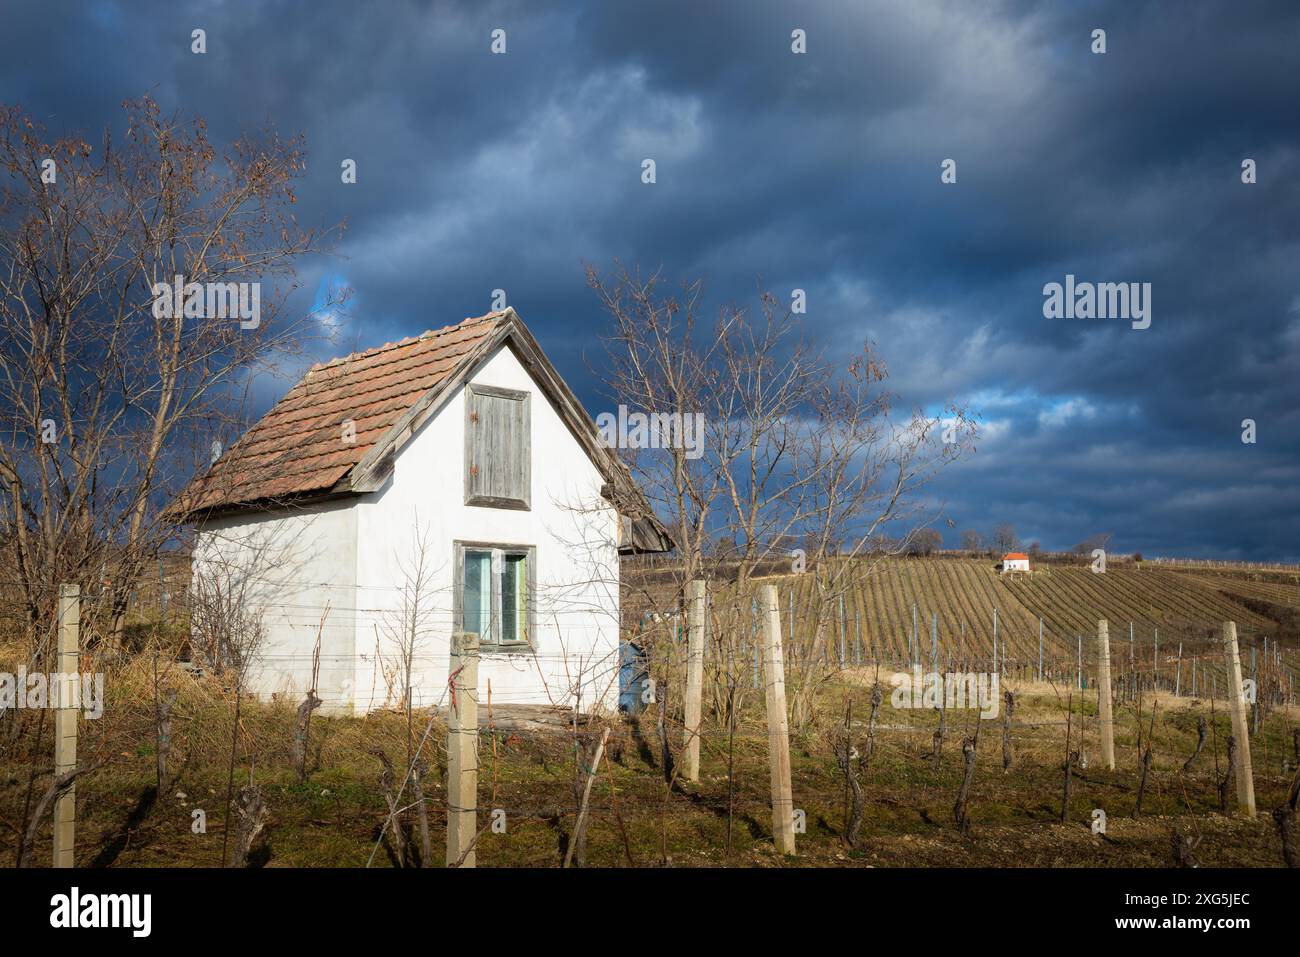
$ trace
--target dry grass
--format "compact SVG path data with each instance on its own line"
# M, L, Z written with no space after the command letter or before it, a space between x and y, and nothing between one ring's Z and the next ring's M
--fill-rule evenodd
M963 838L952 824L952 805L961 779L960 736L971 728L973 712L949 713L947 737L937 763L930 755L936 712L893 709L886 691L874 761L863 777L867 803L861 843L851 850L841 841L845 784L832 755L831 738L852 698L855 741L863 738L873 673L864 669L842 673L819 701L819 718L807 734L792 741L793 791L808 824L795 859L781 860L772 851L766 734L756 694L737 727L731 845L727 847L729 791L727 729L715 720L706 723L700 783L664 787L652 719L614 722L610 758L594 785L588 865L885 866L1168 866L1170 828L1201 832L1200 859L1208 866L1281 866L1280 846L1267 811L1280 802L1296 761L1290 742L1300 711L1275 710L1252 742L1259 818L1253 821L1219 815L1212 741L1188 775L1179 770L1195 744L1197 716L1211 712L1208 701L1159 695L1154 774L1141 818L1134 818L1138 763L1135 704L1117 706L1117 771L1097 768L1095 694L1083 696L1085 752L1094 761L1076 777L1068 825L1059 823L1067 700L1073 699L1076 735L1080 719L1079 695L1047 684L1016 684L1015 765L1003 773L999 719L983 723L970 808L973 831ZM161 684L179 691L174 716L174 782L154 796L153 656L145 653L109 671L105 717L81 723L81 756L109 762L78 784L79 864L105 866L212 866L220 863L223 814L234 711L230 690L211 678L195 678L175 666L161 668ZM308 777L303 783L289 763L295 702L243 703L236 780L263 785L271 817L256 863L272 866L365 866L386 816L373 747L383 748L401 772L407 752L406 716L389 712L361 718L313 718ZM575 750L568 734L499 732L481 739L480 824L493 807L506 810L507 832L483 834L477 853L480 866L558 866L574 816ZM10 743L12 713L0 721L0 830L5 848L13 847L29 788L47 781L51 749L48 722L37 739L38 716L27 712L25 734ZM442 782L444 729L433 721L425 782L436 864L441 863L445 806ZM1221 765L1228 722L1220 701L1215 708L1218 759ZM1108 812L1106 836L1093 836L1087 822L1097 806ZM207 812L207 834L192 832L194 809ZM381 847L374 864L389 867L392 857ZM39 845L38 861L49 848L48 826ZM430 719L417 713L417 739ZM1150 715L1151 694L1143 699L1143 719Z

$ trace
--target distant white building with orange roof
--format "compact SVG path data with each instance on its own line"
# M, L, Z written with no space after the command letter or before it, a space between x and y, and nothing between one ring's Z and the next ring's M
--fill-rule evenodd
M1030 571L1029 558L1027 554L1018 552L1008 552L1002 558L1002 572L1017 571Z

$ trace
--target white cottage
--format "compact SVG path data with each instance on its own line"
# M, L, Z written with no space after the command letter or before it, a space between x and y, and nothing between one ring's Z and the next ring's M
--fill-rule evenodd
M1010 552L1003 555L1001 566L1003 572L1020 571L1028 572L1030 569L1029 558L1027 554L1016 552Z
M402 703L408 672L416 707L445 704L452 631L478 632L482 648L479 688L491 681L493 702L614 707L617 691L619 638L619 554L670 550L672 542L615 454L600 442L597 428L514 311L509 309L316 366L176 501L172 510L198 526L192 561L195 620L225 617L227 628L261 636L250 672L250 691L301 698L314 683L328 713L358 713Z

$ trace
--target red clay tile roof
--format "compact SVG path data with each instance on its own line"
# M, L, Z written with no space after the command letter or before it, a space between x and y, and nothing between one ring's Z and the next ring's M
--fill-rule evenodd
M492 313L408 339L316 365L203 475L193 480L167 511L179 514L191 514L212 509L327 492L354 467L418 399L453 373L462 360L490 335L507 313ZM350 419L355 423L356 441L349 445L342 441L344 422Z
M1024 553L1013 552L1004 554L1003 560L1028 560L1028 555Z

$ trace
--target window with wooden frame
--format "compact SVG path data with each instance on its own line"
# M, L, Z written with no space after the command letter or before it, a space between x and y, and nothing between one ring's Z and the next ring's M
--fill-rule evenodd
M531 472L530 397L529 392L471 384L465 390L466 419L465 432L465 505L526 510L530 508Z
M454 619L458 630L479 635L480 646L490 649L526 651L530 649L535 620L534 591L535 547L466 542L456 542L455 549Z

